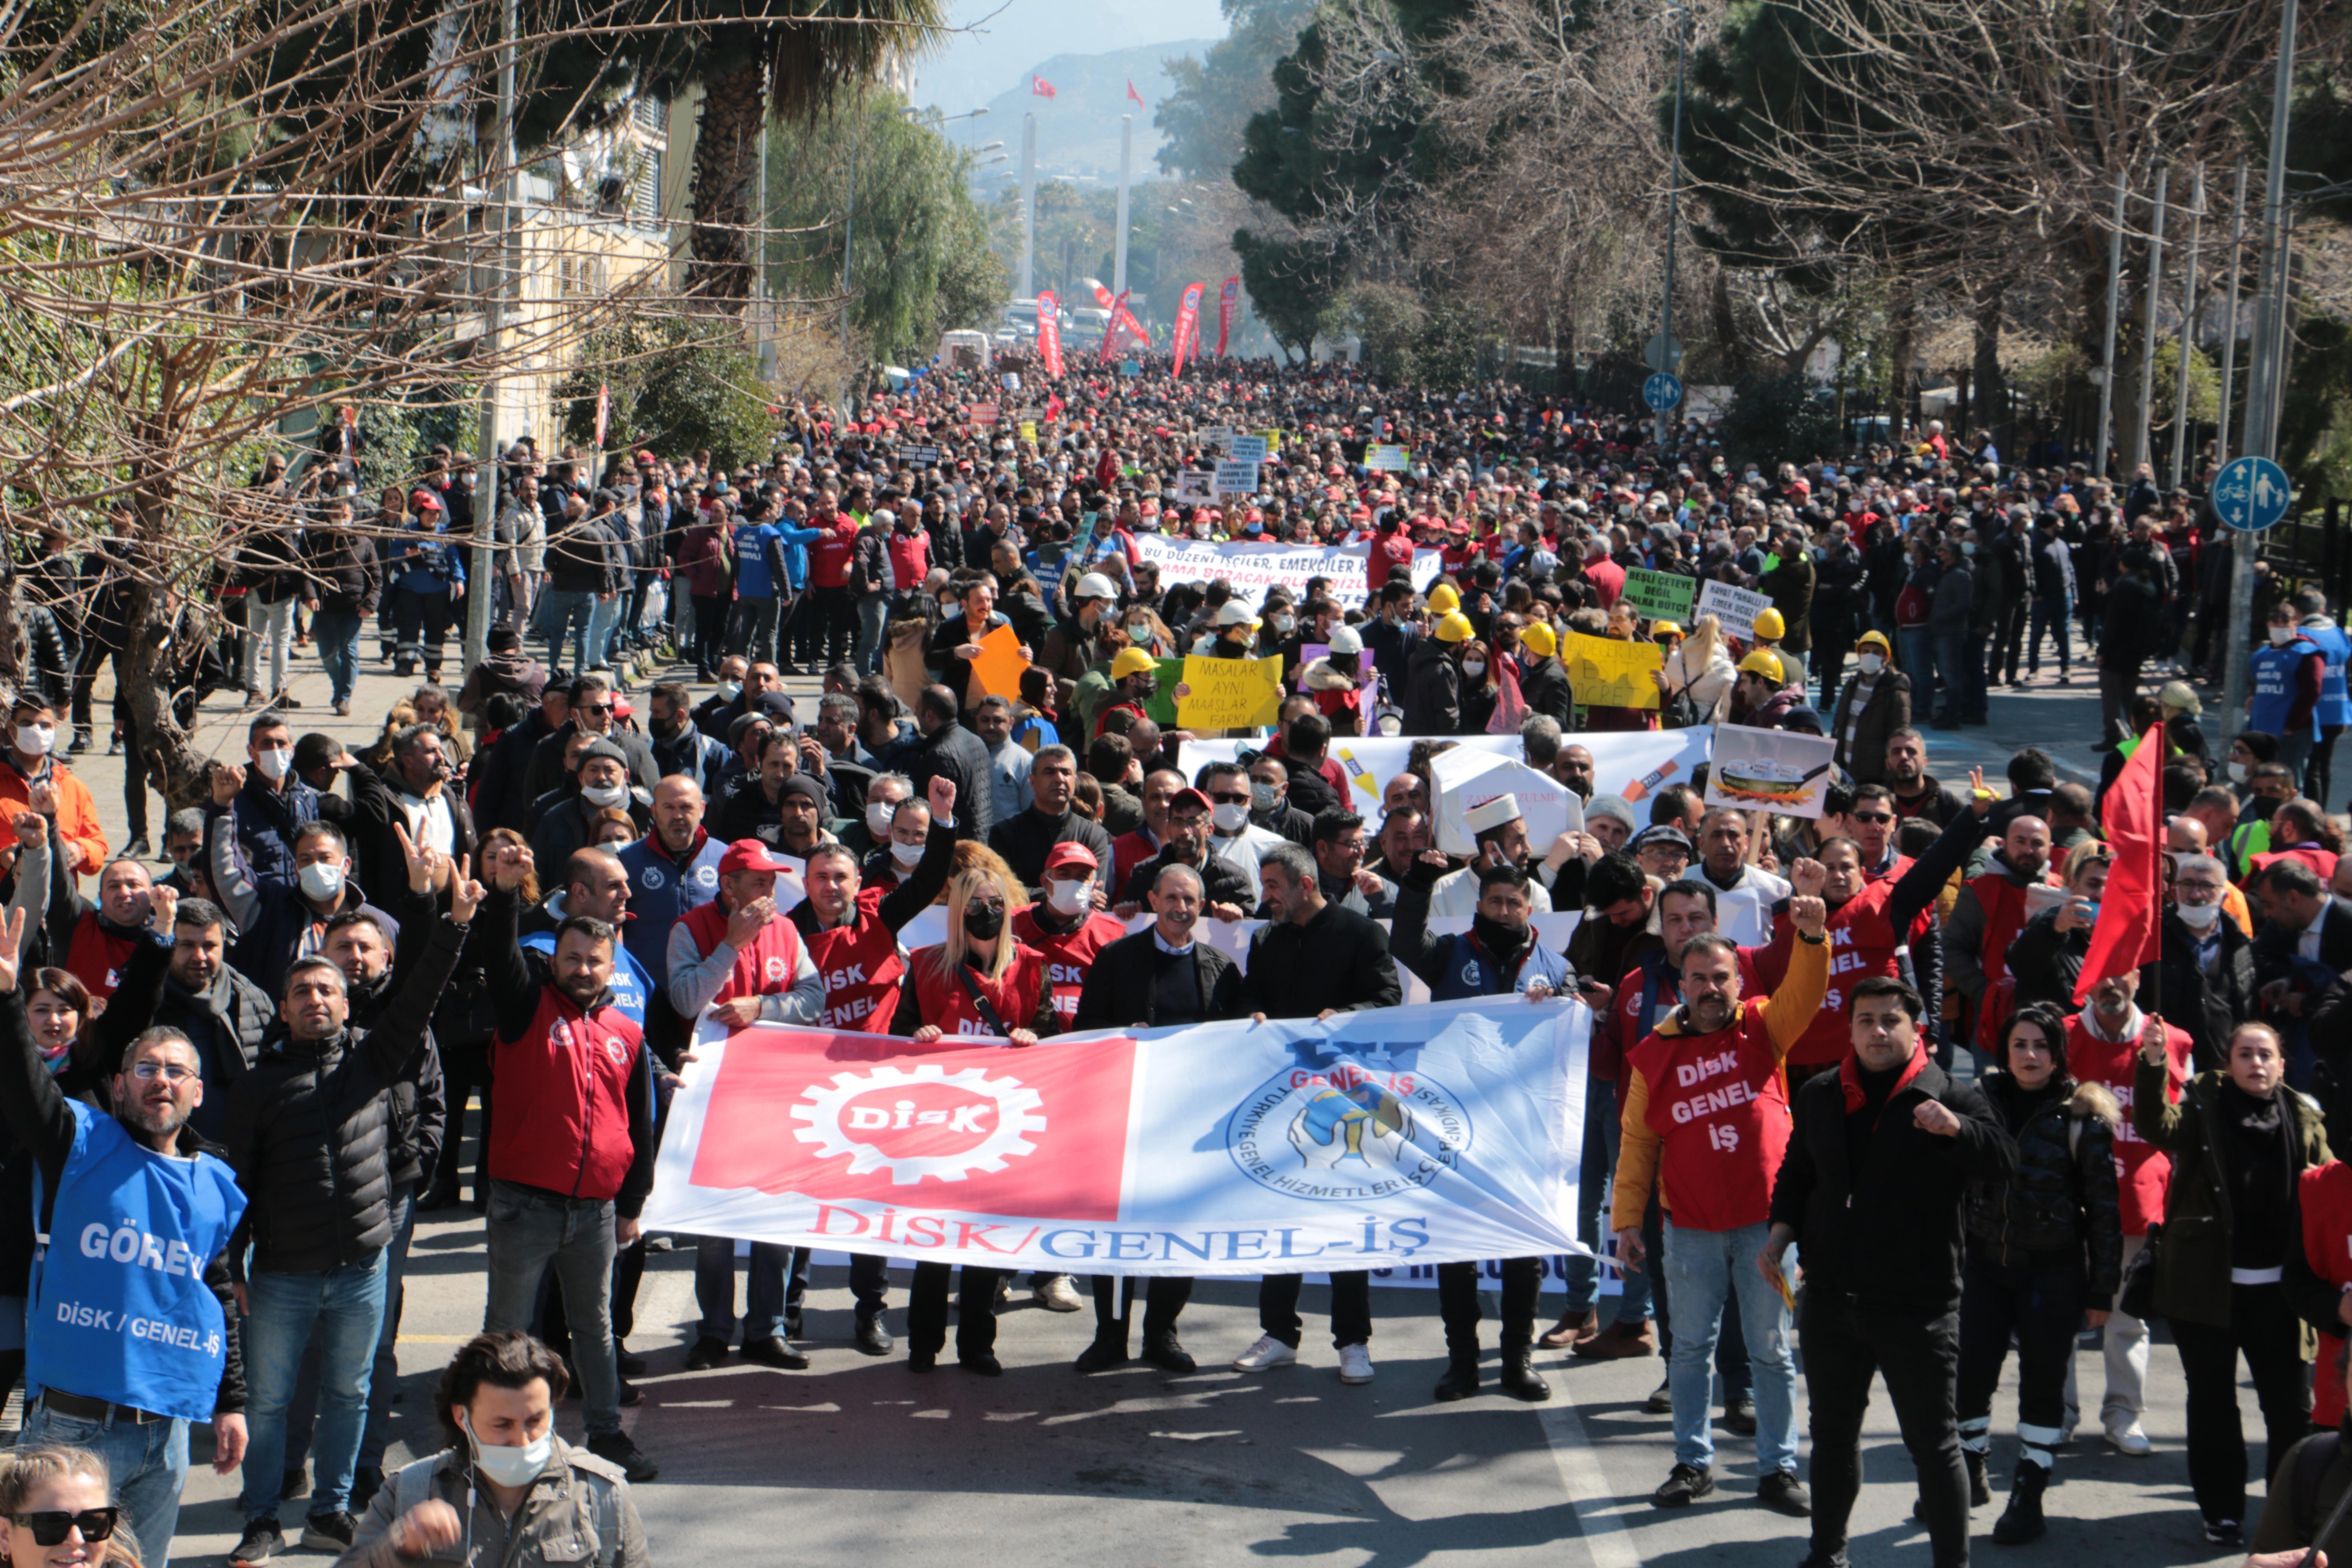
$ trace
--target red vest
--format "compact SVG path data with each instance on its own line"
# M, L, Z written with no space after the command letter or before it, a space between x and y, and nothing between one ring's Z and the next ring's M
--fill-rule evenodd
M1996 1045L1995 1031L2005 1024L2011 1006L1995 1004L1996 992L2009 976L2005 955L2025 921L2026 889L1998 871L1990 871L1968 879L1963 886L1974 891L1986 920L1980 963L1987 983L1985 999L1979 1005L1976 1022L1976 1044L1981 1048L1990 1050ZM2045 877L2050 885L2060 885Z
M789 919L781 915L770 920L746 951L740 951L732 972L712 1001L721 1002L739 997L778 994L791 990L802 951L799 937ZM678 919L695 940L698 953L707 957L725 940L730 916L716 899L690 910Z
M2305 1260L2316 1277L2340 1290L2352 1284L2352 1167L2338 1160L2301 1172L2298 1191L2303 1229L2302 1241ZM2315 1363L2312 1420L2315 1426L2334 1427L2345 1415L2345 1378L2338 1366L2347 1337L2341 1332L2321 1332Z
M101 928L97 911L85 912L76 925L64 967L85 985L93 998L110 998L120 984L121 973L140 942L145 939L142 932L121 937Z
M868 886L858 892L854 917L840 926L801 932L824 986L823 1010L817 1025L823 1028L853 1032L888 1033L906 967L896 935L877 916L884 889ZM795 910L809 909L805 902Z
M1012 917L1011 930L1015 941L1036 950L1044 957L1055 1015L1062 1028L1072 1028L1087 971L1103 947L1127 935L1125 924L1106 913L1091 912L1068 932L1049 931L1037 921L1034 904L1018 909Z
M514 1043L492 1037L493 1068L510 1112L492 1117L488 1162L491 1177L593 1200L615 1197L634 1160L629 1111L629 1081L642 1041L639 1026L609 1004L587 1016L549 982L527 1032Z
M1664 1142L1659 1166L1662 1200L1677 1227L1720 1232L1760 1223L1768 1217L1772 1186L1790 1136L1792 1123L1785 1080L1764 1020L1765 999L1744 1000L1738 1021L1724 1030L1699 1036L1650 1034L1629 1054L1630 1066L1648 1081L1647 1123Z
M1869 975L1900 976L1896 952L1903 942L1885 916L1895 885L1892 879L1867 881L1860 893L1828 913L1825 933L1831 947L1829 982L1821 1008L1788 1056L1789 1064L1805 1066L1841 1061L1852 1047L1848 1001L1852 986ZM1785 977L1796 939L1794 926L1785 910L1776 916L1773 938L1758 960L1758 978L1762 991L1775 991Z
M922 1023L951 1036L997 1037L999 1031L986 1020L961 981L946 968L944 944L919 949L911 957L909 971ZM1035 949L1018 942L1001 979L991 981L982 972L965 966L964 973L991 1004L1006 1030L1029 1027L1036 1015L1046 970L1043 956Z
M2080 1014L2067 1017L2067 1070L2080 1081L2102 1083L2116 1096L2122 1114L2113 1138L2118 1169L2119 1198L2123 1233L2127 1236L2143 1236L2151 1223L2162 1222L2169 1175L2169 1157L2142 1139L2131 1122L2138 1043L2112 1043L2097 1038L2084 1026ZM2169 1065L2168 1094L2177 1103L2189 1071L2191 1039L2184 1030L2166 1024Z

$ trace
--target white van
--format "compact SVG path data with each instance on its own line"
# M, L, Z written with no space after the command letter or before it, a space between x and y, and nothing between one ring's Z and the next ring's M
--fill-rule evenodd
M986 371L992 363L992 351L990 334L975 330L954 330L943 333L937 358L941 369L948 371Z

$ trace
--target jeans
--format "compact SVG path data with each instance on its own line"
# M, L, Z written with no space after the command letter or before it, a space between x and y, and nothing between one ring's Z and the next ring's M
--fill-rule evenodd
M1616 1102L1616 1081L1588 1076L1582 1149L1580 1163L1579 1238L1598 1254L1609 1237L1607 1225L1614 1169L1622 1137L1622 1120ZM1570 1258L1566 1277L1567 1315L1578 1315L1597 1306L1601 1267L1595 1256ZM1625 1274L1615 1321L1637 1326L1647 1317L1649 1303L1646 1276Z
M2299 1346L2300 1324L2278 1283L2231 1286L2227 1328L2173 1318L2171 1324L2187 1385L2187 1418L2189 1479L2200 1510L2205 1520L2245 1521L2247 1451L2240 1415L2237 1365L2242 1352L2254 1384L2266 1429L2265 1475L2273 1474L2291 1446L2307 1433L2311 1401Z
M1450 1360L1475 1362L1479 1354L1478 1333L1481 1313L1478 1294L1484 1266L1471 1262L1439 1264L1437 1273L1440 1310ZM1503 1260L1500 1265L1499 1344L1506 1352L1530 1349L1541 1278L1541 1259L1528 1256Z
M587 643L588 668L609 667L612 643L623 606L623 596L617 593L610 598L599 597L590 606Z
M2299 794L2307 794L2305 785L2306 770L2315 738L2311 728L2305 728L2297 732L2279 737L2277 761L2290 770Z
M877 1254L851 1254L847 1279L853 1295L857 1318L861 1322L880 1317L887 1306L887 1277L886 1258ZM809 1247L794 1248L786 1284L783 1310L788 1320L801 1314L807 1289L813 1253Z
M547 638L550 669L563 667L560 650L568 627L573 642L574 657L569 668L575 675L589 668L589 630L597 595L588 590L560 590L550 587L541 595L536 614L536 626Z
M2070 607L2063 599L2035 598L2031 602L2028 634L2025 651L2029 672L2037 674L2040 667L2040 646L2045 633L2054 639L2059 670L2063 674L2070 670L2071 659L2068 628Z
M811 633L811 661L825 668L843 659L851 648L858 611L846 586L819 586L809 589L808 614L814 617Z
M1902 668L1909 675L1912 684L1912 713L1915 722L1932 716L1938 704L1938 690L1936 677L1933 636L1923 627L1900 628L1898 636Z
M1847 1543L1847 1525L1860 1486L1859 1438L1874 1375L1884 1376L1904 1442L1918 1471L1919 1505L1932 1542L1935 1568L1964 1568L1969 1560L1968 1487L1954 1416L1958 1330L1957 1311L1930 1315L1878 1307L1865 1309L1852 1296L1811 1288L1803 1298L1801 1331L1805 1357L1813 1448L1811 1472L1815 1503L1810 1544L1816 1559L1842 1561Z
M2110 668L2103 664L2098 672L2103 741L2112 743L2126 738L2133 732L2129 717L2132 700L2137 696L2139 685L2139 670L2137 663L2128 668Z
M313 620L313 631L322 665L330 678L333 702L347 702L352 699L360 659L359 647L362 622L356 612L321 608Z
M1330 1312L1334 1349L1368 1342L1372 1331L1370 1293L1370 1276L1368 1271L1333 1271L1330 1276ZM1297 1310L1304 1276L1295 1275L1265 1275L1260 1283L1260 1331L1296 1350L1301 1342L1303 1322Z
M1969 638L1967 634L1938 634L1934 637L1934 658L1937 680L1937 699L1931 712L1932 722L1941 725L1957 724L1964 714L1971 688L1968 661ZM1918 712L1917 695L1915 690L1914 716Z
M260 656L266 644L271 681L267 689L272 695L284 690L294 631L294 616L298 600L290 596L275 602L255 600L248 605L248 621L253 624L244 647L243 679L248 689L257 684L256 678Z
M1795 1469L1797 1439L1794 1408L1795 1366L1789 1338L1790 1318L1779 1291L1760 1274L1756 1261L1770 1232L1763 1221L1727 1231L1705 1231L1669 1225L1662 1267L1669 1279L1675 1336L1669 1370L1677 1462L1705 1468L1712 1464L1711 1399L1717 1335L1727 1305L1736 1299L1751 1370L1757 1419L1756 1453L1759 1474Z
M403 587L394 592L394 605L397 630L396 671L409 674L421 657L426 679L437 680L444 659L444 648L452 616L452 592L446 587L427 593Z
M742 1342L747 1345L763 1339L781 1339L784 1332L785 1276L793 1248L772 1243L753 1242L750 1255L744 1313L741 1319ZM727 1237L698 1237L694 1290L701 1314L699 1334L731 1343L738 1321L734 1310L735 1243Z
M619 1373L613 1337L609 1294L615 1252L614 1207L612 1200L571 1198L494 1179L490 1184L487 1229L488 1285L485 1331L529 1331L540 1282L551 1265L563 1295L572 1343L572 1360L580 1373L586 1429L592 1437L620 1430Z
M368 1392L365 1420L355 1460L355 1472L375 1471L380 1480L388 1434L389 1406L399 1384L395 1346L404 1297L403 1281L413 1236L415 1214L413 1187L404 1184L396 1188L390 1208L394 1232L385 1249L386 1271L382 1327L375 1346ZM286 1424L285 1467L292 1469L311 1448L318 1403L320 1367L320 1342L316 1336L305 1355Z
M856 602L856 636L853 658L856 668L861 676L875 673L882 645L889 598L879 589L861 595Z
M17 1444L19 1450L67 1446L93 1451L105 1461L110 1479L110 1497L135 1537L140 1562L147 1568L166 1568L188 1469L188 1423L184 1419L137 1424L113 1416L101 1420L59 1415L42 1404L27 1411Z
M1986 672L1988 684L2000 680L2015 681L2028 619L2027 602L2012 599L1996 609L1988 655Z
M2325 807L2332 793L2332 759L2336 745L2346 726L2338 725L2323 725L2319 740L2313 749L2305 766L2304 794Z
M242 1508L247 1521L276 1520L287 1459L287 1415L296 1390L304 1350L315 1333L320 1344L319 1421L314 1439L315 1479L310 1512L324 1514L345 1510L366 1415L373 1364L385 1311L386 1250L378 1248L363 1261L317 1272L282 1273L257 1272L248 1279L246 1352L250 1441L243 1464Z
M1661 1355L1671 1364L1675 1352L1674 1286L1665 1263L1667 1249L1664 1206L1654 1187L1644 1214L1643 1234L1647 1256L1644 1277L1651 1282L1651 1297L1657 1322ZM1725 1405L1752 1395L1752 1373L1741 1314L1718 1314L1714 1363Z
M2018 1433L2025 1458L2048 1470L2064 1422L2065 1370L2072 1361L2088 1284L2080 1249L2070 1253L2033 1254L2022 1265L2003 1267L1970 1253L1964 1266L1957 1410L1963 1448L1982 1456L1990 1451L1991 1405L2013 1334L2019 1350Z

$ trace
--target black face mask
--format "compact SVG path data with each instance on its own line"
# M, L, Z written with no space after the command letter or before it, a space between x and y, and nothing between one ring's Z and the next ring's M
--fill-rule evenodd
M995 938L1003 929L1005 918L1003 910L997 906L967 906L964 917L964 928L969 934L984 941Z
M1528 941L1528 931L1507 928L1479 912L1474 911L1472 931L1480 943L1499 957L1508 958L1516 954Z

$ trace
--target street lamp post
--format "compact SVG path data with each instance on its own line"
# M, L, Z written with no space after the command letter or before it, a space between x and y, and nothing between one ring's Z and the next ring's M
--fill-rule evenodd
M1667 216L1667 228L1658 353L1654 369L1671 373L1679 370L1672 331L1673 299L1675 273L1683 115L1686 70L1689 10L1687 5L1675 7L1677 56ZM1667 412L1659 409L1654 419L1654 439L1663 450Z

